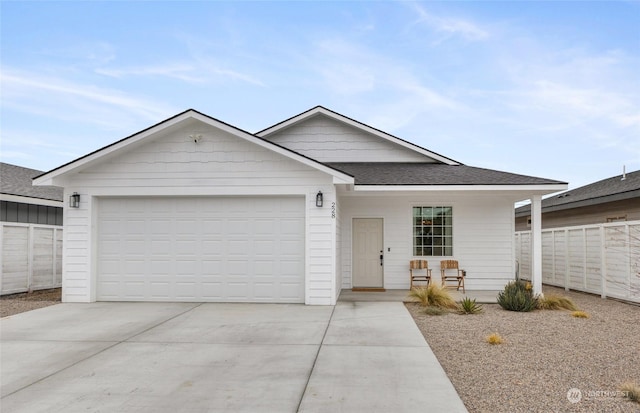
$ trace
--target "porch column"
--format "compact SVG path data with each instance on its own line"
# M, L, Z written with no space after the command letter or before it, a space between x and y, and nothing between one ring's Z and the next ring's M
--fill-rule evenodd
M531 199L531 281L534 295L542 294L542 252L541 233L542 229L541 218L541 195L534 195Z

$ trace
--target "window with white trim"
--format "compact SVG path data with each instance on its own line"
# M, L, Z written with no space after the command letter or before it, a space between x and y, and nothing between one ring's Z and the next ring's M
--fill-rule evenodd
M414 256L453 256L453 214L451 206L421 206L419 207L413 207L413 252Z

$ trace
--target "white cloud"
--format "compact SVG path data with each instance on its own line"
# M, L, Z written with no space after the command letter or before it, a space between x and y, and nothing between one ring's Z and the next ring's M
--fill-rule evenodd
M145 120L157 122L175 111L171 107L149 99L139 98L117 90L98 87L93 85L75 83L64 79L42 76L38 74L8 70L4 67L0 75L3 92L3 106L15 108L27 112L32 111L54 117L64 114L63 118L67 118L75 112L82 118L88 120L94 119L96 123L113 122L113 119L108 120L97 117L96 114L108 109L129 113ZM95 113L90 109L94 105L102 106L103 110Z
M410 26L421 25L425 25L442 36L437 42L441 42L451 37L458 36L468 41L480 41L489 38L489 32L473 22L462 18L454 17L445 17L437 16L428 12L417 3L410 3L418 18Z
M194 84L202 84L211 83L217 79L228 79L235 80L259 86L265 86L261 81L247 74L232 70L218 67L211 59L203 58L199 58L190 63L178 63L161 65L123 68L96 68L95 72L102 75L118 78L123 78L131 76L145 77L150 76L155 76L171 78Z
M626 97L612 91L594 87L587 89L573 86L567 83L560 83L549 81L537 81L532 84L532 90L525 95L533 103L540 107L545 107L547 111L558 113L565 113L570 116L587 119L600 119L610 122L615 126L623 128L628 127L640 127L640 109Z
M172 78L191 83L204 83L206 79L200 76L194 76L192 73L196 71L192 65L186 64L169 64L165 65L151 66L144 67L122 68L118 69L112 68L99 68L95 69L96 73L103 75L117 78L121 78L129 76L159 76Z
M458 107L460 103L428 84L417 75L409 63L369 48L355 41L337 37L333 37L317 42L312 50L312 57L307 63L314 70L320 73L324 86L333 93L348 100L355 110L362 112L361 119L389 132L401 128L425 113L437 111L450 110Z
M48 48L40 52L42 55L47 56L51 59L64 59L68 64L71 63L73 65L78 64L82 66L89 65L103 65L115 60L117 56L115 47L110 43L102 41L91 42L85 41L80 41L75 44L66 44L63 46Z

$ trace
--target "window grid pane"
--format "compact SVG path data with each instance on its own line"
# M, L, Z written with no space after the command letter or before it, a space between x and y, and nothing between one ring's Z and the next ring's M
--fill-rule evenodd
M413 236L414 256L453 256L453 239L452 241L453 214L451 206L423 206L421 207L413 207Z

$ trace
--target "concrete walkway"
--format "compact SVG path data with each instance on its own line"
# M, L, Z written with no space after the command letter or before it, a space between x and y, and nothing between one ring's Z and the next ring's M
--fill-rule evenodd
M308 385L299 411L304 412L467 412L456 391L403 304L398 302L339 302L336 306Z
M62 304L0 319L1 351L0 391L2 412L70 412L81 411L154 412L199 411L216 412L395 412L432 411L465 412L465 407L401 302L340 302L335 307L319 306L255 304L145 303Z

